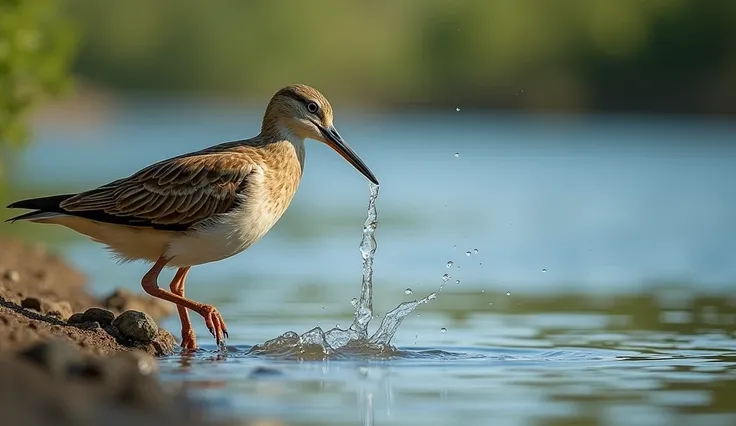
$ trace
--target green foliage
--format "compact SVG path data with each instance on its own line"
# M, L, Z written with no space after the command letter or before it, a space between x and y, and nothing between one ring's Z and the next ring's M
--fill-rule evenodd
M49 96L57 95L69 86L68 74L76 42L76 33L68 20L63 17L57 0L0 0L0 153L4 152L3 159L8 155L8 147L18 147L29 138L28 118L32 109Z
M449 108L456 106L553 107L580 109L620 106L624 109L693 107L704 111L736 105L736 2L713 0L437 0L347 2L343 0L258 2L176 0L109 2L94 0L66 0L86 33L78 71L98 83L125 91L172 91L213 92L230 96L267 96L286 82L310 82L335 97L353 98L361 102L434 104Z

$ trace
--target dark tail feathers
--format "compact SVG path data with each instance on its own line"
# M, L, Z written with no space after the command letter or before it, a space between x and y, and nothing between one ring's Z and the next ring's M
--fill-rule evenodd
M59 206L61 202L73 196L75 194L64 194L58 195L21 200L8 205L7 208L15 208L30 209L34 211L10 218L5 222L13 222L19 220L28 219L41 213L65 213L63 209Z

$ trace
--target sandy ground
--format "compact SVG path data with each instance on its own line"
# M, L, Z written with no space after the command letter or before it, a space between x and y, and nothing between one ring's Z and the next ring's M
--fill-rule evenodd
M155 321L174 313L173 307L142 294L133 294L119 291L99 301L85 290L85 276L41 247L0 239L0 409L3 425L119 425L135 423L140 426L176 424L180 426L205 424L192 404L174 390L166 388L157 380L155 356L173 353L177 345L172 335L156 325Z

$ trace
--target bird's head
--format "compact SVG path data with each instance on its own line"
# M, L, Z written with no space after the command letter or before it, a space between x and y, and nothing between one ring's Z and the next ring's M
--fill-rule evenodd
M276 93L269 102L263 121L263 132L291 133L302 139L313 139L325 143L337 152L373 183L378 185L378 180L366 165L342 138L333 124L333 110L327 99L317 90L307 85L295 84L283 88Z

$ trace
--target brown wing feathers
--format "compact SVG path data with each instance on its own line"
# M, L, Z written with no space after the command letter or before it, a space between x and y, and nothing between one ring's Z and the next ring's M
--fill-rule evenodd
M185 230L194 224L217 214L224 213L235 207L238 203L248 176L253 170L252 164L243 156L229 152L176 158L152 165L127 178L118 180L98 188L71 196L59 197L52 203L39 203L45 199L27 200L24 206L21 201L12 207L33 208L44 211L65 213L103 222L172 230Z

